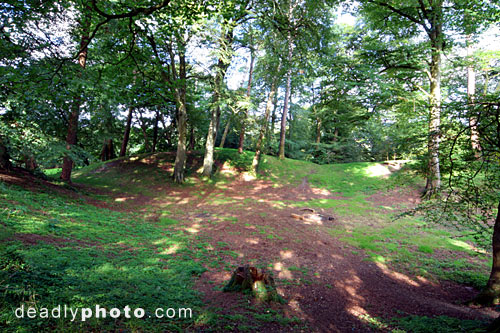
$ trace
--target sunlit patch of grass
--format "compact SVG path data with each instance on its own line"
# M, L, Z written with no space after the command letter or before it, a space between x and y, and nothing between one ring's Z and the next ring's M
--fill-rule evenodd
M8 291L0 301L0 326L8 325L19 330L35 330L41 323L45 327L58 327L64 331L116 329L125 325L134 325L139 330L177 330L190 325L195 319L171 321L149 319L121 324L109 319L84 322L60 322L55 319L15 319L11 310L24 302L27 294L37 294L33 306L51 308L58 303L74 307L92 307L96 304L109 308L140 307L148 311L167 305L171 307L192 307L195 314L202 304L198 294L193 287L193 276L201 274L205 270L203 266L191 259L193 253L190 247L192 236L165 227L177 222L166 217L160 218L159 224L143 222L139 213L121 213L89 205L53 194L30 192L14 186L1 186L0 199L1 229L11 236L10 241L0 243L0 288ZM6 260L17 260L20 265L16 272L4 270ZM17 236L36 239L29 247L17 240Z
M387 223L383 226L374 227L357 225L353 228L339 225L328 229L328 233L354 247L365 250L367 256L366 260L382 263L389 263L396 270L408 271L416 275L441 278L471 285L480 288L486 283L489 266L486 254L477 251L467 243L453 238L460 233L445 232L435 229L426 228L426 224L418 219L404 219L396 222ZM447 251L455 254L460 259L456 259L448 254L444 257L439 254Z

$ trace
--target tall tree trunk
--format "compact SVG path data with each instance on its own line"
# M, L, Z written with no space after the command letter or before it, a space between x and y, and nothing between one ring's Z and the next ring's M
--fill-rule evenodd
M245 112L242 120L239 140L238 153L242 154L243 150L245 133L246 127L246 123L250 107L249 105L245 108ZM246 96L249 103L250 103L251 91L252 80L253 74L254 65L255 57L254 58L253 44L251 47L251 52L250 63L248 80Z
M154 121L153 134L152 152L155 153L158 139L158 131L159 117L159 113L160 112L156 111L156 116Z
M441 184L440 166L439 157L440 133L441 99L441 56L444 36L442 32L442 4L438 1L435 8L432 24L433 28L430 36L431 42L430 85L430 95L429 99L430 105L429 130L428 149L429 156L428 167L429 170L425 192L425 197L430 197L439 191Z
M484 305L495 305L500 303L500 201L498 205L498 210L495 222L493 229L492 246L492 259L493 259L491 271L489 279L485 288L476 298L474 302Z
M468 63L467 70L467 91L469 114L470 138L471 142L471 146L474 153L476 159L480 158L481 147L479 137L479 133L477 125L478 120L474 110L475 103L476 83L476 79L474 67L472 60L473 60L473 54L471 37L469 34L467 37L467 59Z
M252 162L252 169L256 174L260 159L262 143L266 130L268 127L268 123L274 97L275 93L276 95L277 78L275 78L272 83L270 92L267 100L264 118L262 124L259 135L256 145L256 150L254 158ZM279 73L279 66L277 71Z
M150 147L149 140L147 132L147 127L142 115L142 113L139 109L139 118L138 118L140 125L142 133L143 133L145 150L146 152L150 152L151 151Z
M11 169L12 167L12 165L10 161L10 156L7 148L3 142L3 140L0 136L0 169Z
M176 101L178 108L178 117L177 121L178 129L178 137L177 150L174 168L174 172L173 177L175 182L181 184L184 180L184 172L186 160L186 141L187 123L186 86L186 64L184 51L179 54L179 72L178 76L180 81L180 86L175 88Z
M133 113L133 108L129 106L129 109L127 117L126 125L123 138L121 147L119 155L120 157L124 157L126 154L131 128L132 119Z
M288 32L288 55L287 59L288 59L287 79L285 95L284 101L283 110L281 121L280 137L279 148L279 154L278 152L279 159L285 159L285 148L286 126L287 118L289 101L290 97L291 83L292 68L293 46L293 42L292 37L290 32Z
M223 134L219 147L222 148L224 147L225 141L227 137L228 132L230 127L231 118L228 118Z
M225 53L218 59L217 69L214 82L214 92L212 98L212 112L208 130L205 148L205 152L203 166L203 170L202 174L205 176L210 177L212 173L214 160L214 155L215 141L217 136L217 132L220 121L220 107L219 102L223 86L225 74L230 64L232 56L233 33L234 29L232 26L228 28L227 32L222 35L222 39L220 45L220 52Z
M77 136L79 117L81 100L81 96L76 95L73 102L70 115L68 119L68 129L66 139L66 149L70 150L77 142ZM89 34L91 21L90 10L84 16L84 17L81 41L80 42L80 50L78 56L78 61L80 68L80 77L84 70L86 65L88 50L88 44L90 40ZM71 182L71 174L73 166L73 160L67 155L63 157L63 164L60 178L65 181Z
M190 129L190 137L189 141L188 150L189 150L193 151L195 147L195 128L193 124L191 124Z
M100 155L101 161L106 161L112 159L113 159L116 157L114 149L114 147L112 139L106 139L105 141L104 139L103 147Z
M273 108L271 116L271 118L270 131L268 128L267 139L267 152L271 151L273 146L275 128L276 118L276 113L278 105L278 91L276 91L275 96L274 94ZM278 86L275 89L278 90Z
M320 118L317 115L316 117L316 138L315 140L316 144L320 144L321 142L321 127L322 123Z

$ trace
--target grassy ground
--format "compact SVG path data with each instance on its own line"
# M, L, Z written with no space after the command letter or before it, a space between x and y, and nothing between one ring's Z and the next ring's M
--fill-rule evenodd
M288 329L307 329L307 325L296 318L288 318L274 308L254 309L242 298L242 312L224 315L217 309L205 308L201 296L193 287L198 276L211 267L230 272L236 266L223 258L237 258L238 254L225 242L214 243L200 235L176 227L183 222L170 218L177 205L162 205L157 202L166 199L166 194L158 194L157 184L169 183L172 155L166 154L154 159L146 155L117 164L116 160L87 167L75 172L75 182L97 187L110 192L84 192L74 189L79 195L103 202L107 208L99 207L75 196L71 198L49 188L33 191L0 182L0 291L5 296L0 299L0 328L12 331L58 330L63 331L98 331L120 329L136 331L232 330L253 331L270 323ZM286 159L282 161L265 155L259 177L273 181L277 185L298 185L306 179L311 186L327 189L340 198L299 201L275 201L276 207L310 206L333 211L346 222L328 229L328 233L345 244L346 250L367 260L413 276L436 280L445 279L476 287L484 286L490 262L487 254L474 246L473 240L453 230L446 230L426 223L418 217L396 218L406 204L379 203L370 199L373 194L391 191L409 191L421 181L409 171L386 178L384 169L378 163L356 163L320 166L305 162ZM42 319L18 320L12 311L20 305L51 308L59 304L75 308L94 306L144 308L147 315L142 319L117 320L110 318L71 322L66 319ZM376 330L400 332L473 331L484 323L445 317L429 318L402 314L392 321L372 317L361 318L368 326ZM190 176L186 184L177 188L196 187L199 198L206 197L212 204L233 205L245 204L227 197L211 195L213 188L222 188L235 177L219 174L209 181ZM216 158L241 171L248 170L253 156L248 152L240 156L233 150L217 150ZM193 317L189 319L155 319L151 312L158 308L187 308L193 308ZM259 224L254 231L270 240L279 240L280 232ZM127 209L127 203L140 197L145 201L140 209ZM214 216L213 224L220 218L230 223L238 223L237 215ZM307 268L290 266L289 270L308 276ZM48 175L56 179L58 170L51 170ZM202 206L196 213L206 214ZM194 163L191 172L197 171Z

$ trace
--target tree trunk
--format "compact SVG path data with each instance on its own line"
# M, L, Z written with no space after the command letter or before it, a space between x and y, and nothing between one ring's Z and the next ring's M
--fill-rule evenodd
M181 184L184 180L184 172L186 160L186 143L187 121L186 91L186 67L185 54L182 52L179 56L179 76L180 86L175 89L176 100L178 108L178 117L177 121L178 129L178 137L177 150L174 168L174 173L173 177L175 182Z
M226 72L230 64L232 56L232 50L231 50L233 39L233 32L234 28L230 27L227 32L223 36L220 46L220 51L225 54L219 58L214 83L214 93L212 97L212 111L205 147L205 151L202 174L205 176L210 177L213 169L215 141L217 136L217 132L220 120L220 109L219 102Z
M159 117L159 113L160 112L156 111L156 116L154 121L153 134L152 152L155 153L158 139L158 131Z
M316 117L316 138L315 142L318 144L322 143L321 142L321 125L322 123L320 118L318 117Z
M489 279L485 288L476 298L473 302L483 305L496 305L500 303L500 201L498 205L498 210L495 222L493 229L492 246L492 257L493 261L490 275Z
M225 142L230 126L231 118L228 118L223 134L219 147L222 148L224 147Z
M188 150L189 150L193 151L195 147L195 129L194 125L191 124L190 129L190 137L189 141Z
M119 155L120 157L124 157L126 154L127 147L129 139L131 127L133 112L133 108L129 106L129 110L127 118L126 125L125 129L122 143Z
M112 159L113 159L116 157L114 149L114 147L112 139L106 139L103 144L103 147L101 151L101 156L100 154L101 161L106 161Z
M143 133L145 150L146 152L150 152L151 151L148 136L147 131L147 127L145 121L143 120L142 113L143 112L139 111L139 120L142 133Z
M246 127L246 123L248 116L250 106L245 107L245 112L242 121L240 135L239 140L238 153L243 153L244 139ZM252 80L253 74L254 61L255 59L253 50L252 48L251 53L249 72L249 73L246 96L249 103L250 103L251 91Z
M435 8L433 20L431 37L431 45L430 84L430 96L429 100L430 104L429 131L428 148L429 158L428 167L429 171L425 191L425 197L430 197L439 192L441 184L441 180L439 160L440 130L441 102L441 56L443 43L442 24L442 8L439 2Z
M284 101L283 110L281 121L280 137L279 148L279 154L278 152L279 159L285 159L285 148L286 126L287 118L289 101L290 97L291 83L292 67L293 45L292 37L290 31L288 34L288 58L287 81Z
M271 150L273 146L276 118L276 112L278 105L278 91L276 91L274 98L273 105L273 110L271 115L271 119L270 130L268 128L267 139L267 152L271 151ZM278 86L277 88L276 90L278 90Z
M72 111L68 120L68 130L66 140L66 149L70 150L77 142L77 134L79 113L80 103L80 98L75 98L72 107ZM61 175L61 179L65 181L71 182L71 174L73 166L73 160L67 155L63 157L63 163Z
M2 138L0 138L0 169L11 169L12 165L10 161L10 155L9 155L7 147L3 144Z
M474 108L475 104L476 82L475 72L473 63L472 52L472 46L471 37L469 34L467 37L467 58L468 62L467 71L467 91L469 114L470 138L471 142L471 146L474 153L476 159L480 158L481 147L479 137L479 133L477 125L477 118L475 114Z
M267 100L264 118L262 124L259 135L256 145L256 150L254 158L252 162L252 170L257 173L261 152L262 143L266 129L268 128L268 123L273 101L274 96L276 93L277 78L275 78L271 86L271 89ZM276 71L279 72L279 69Z
M81 100L81 96L75 96L68 121L68 129L66 139L66 149L70 150L77 142L77 136L79 117ZM83 31L80 43L80 50L78 56L78 62L80 66L80 76L85 68L87 59L88 49L88 44L90 40L89 34L91 21L91 15L87 12L82 23L83 27ZM74 162L67 154L63 158L63 164L60 178L65 181L71 182L71 174Z

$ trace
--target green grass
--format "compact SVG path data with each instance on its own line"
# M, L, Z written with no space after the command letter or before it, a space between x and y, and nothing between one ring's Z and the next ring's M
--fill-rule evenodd
M478 252L468 243L461 241L456 238L460 233L427 228L425 223L417 219L407 219L391 222L386 222L385 226L380 227L360 226L350 229L340 226L330 228L329 233L340 240L356 248L365 250L366 260L390 265L393 268L404 272L429 278L438 278L470 285L480 289L485 285L488 278L488 270L491 265L484 253Z
M227 309L207 308L201 301L201 295L193 291L195 279L207 268L227 272L233 271L241 255L228 243L183 231L183 222L172 218L176 204L147 205L131 212L117 211L91 206L82 199L71 199L49 191L33 192L0 183L0 290L5 297L0 298L0 328L12 331L35 331L42 327L61 331L106 330L143 331L223 330L257 331L269 322L288 328L307 331L307 327L296 318L286 318L276 309L250 307L245 295L234 313L228 314ZM328 228L330 235L345 243L346 251L411 276L423 276L430 279L446 279L480 288L485 284L490 263L486 255L473 248L471 240L460 233L426 224L417 217L393 220L399 208L393 205L376 205L368 199L371 194L399 187L408 188L418 183L419 177L405 171L386 177L384 168L378 163L352 163L332 165L316 165L307 162L263 156L259 177L271 180L276 184L298 186L306 176L310 186L327 189L337 197L304 201L275 201L272 206L277 209L291 207L314 207L331 213L337 218L335 227ZM173 187L168 166L173 160L173 154L146 155L98 163L74 171L74 182L102 188L116 194L141 195L173 202L175 198L159 193L165 183ZM162 320L150 318L139 320L116 321L111 319L70 322L66 320L43 319L17 320L12 311L21 304L48 307L63 304L73 307L91 307L99 304L104 307L140 307L150 312L159 307L193 307L193 318L185 320ZM225 191L235 175L215 175L211 180L192 177L196 167L189 166L186 186L196 186L195 200L213 205L230 205L233 212L216 215L200 208L195 211L209 214L203 221L210 226L224 222L255 228L251 233L276 243L283 241L282 231L263 225L244 223L231 214L248 206L253 201L225 197L224 193L212 193L214 189ZM385 321L378 318L364 318L367 325L380 329L391 329L395 332L425 332L436 327L436 332L474 332L482 323L443 317L431 318L412 316ZM216 149L216 158L241 171L250 170L253 152L238 153L233 149ZM310 285L314 276L308 267L291 266L287 268L300 278L294 280L276 279L280 285ZM261 268L269 268L269 261L252 258L245 263ZM110 196L85 193L80 194L104 201L112 200ZM44 170L48 177L57 179L60 169ZM20 237L31 240L29 245L22 244ZM118 208L126 206L125 202L112 203ZM299 236L290 242L303 243ZM258 212L264 220L270 214ZM227 234L238 235L242 234L233 230Z
M30 192L14 186L1 185L0 190L0 211L2 234L7 234L28 237L39 235L30 247L22 244L19 240L0 242L0 288L4 297L0 298L0 327L8 327L10 331L32 331L41 325L46 328L77 331L82 330L130 329L147 330L164 329L177 330L192 324L197 318L202 302L193 287L194 277L202 273L205 268L193 259L194 254L190 247L192 239L183 233L169 228L173 220L146 223L139 214L128 214L95 207L53 194ZM131 320L125 323L107 319L71 322L63 319L16 319L12 310L21 305L52 308L58 304L74 307L93 307L97 304L108 308L141 307L150 313L160 307L193 307L194 318L187 320L161 320L155 319ZM176 256L168 255L169 249L176 249Z

